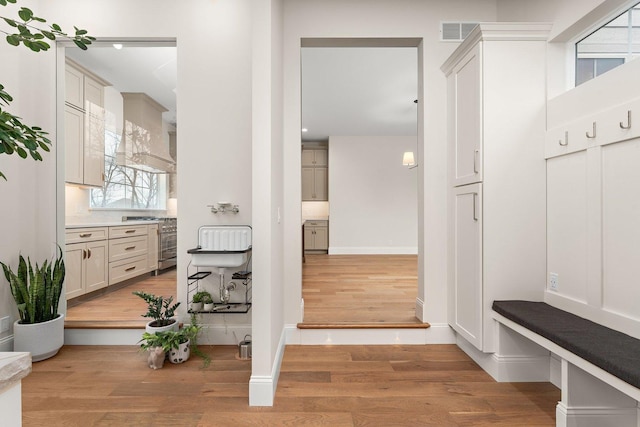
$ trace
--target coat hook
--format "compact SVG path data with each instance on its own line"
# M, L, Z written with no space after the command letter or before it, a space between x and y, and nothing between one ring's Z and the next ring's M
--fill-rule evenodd
M559 140L559 145L563 146L567 146L568 144L568 131L565 131L564 139L564 143L562 139Z
M619 125L621 129L630 129L631 127L631 110L628 110L627 113L627 123L625 126L622 121L621 123L620 121Z
M590 139L596 138L596 122L593 122L592 129L592 134L590 135L588 131L586 133L586 137Z

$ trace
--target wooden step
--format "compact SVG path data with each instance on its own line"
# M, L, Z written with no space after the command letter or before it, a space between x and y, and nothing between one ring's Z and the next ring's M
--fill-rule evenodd
M412 323L374 322L303 322L297 324L298 329L426 329L430 327L430 324L426 323Z

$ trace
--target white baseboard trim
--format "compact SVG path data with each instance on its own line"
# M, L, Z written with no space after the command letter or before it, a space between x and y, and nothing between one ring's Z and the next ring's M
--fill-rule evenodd
M556 427L602 427L606 426L617 427L638 427L637 412L636 408L593 407L568 407L560 401L556 407Z
M249 406L273 406L278 381L280 373L281 366L286 344L286 327L283 328L276 352L270 376L266 376L252 375L249 382Z
M285 325L286 337L286 344L293 345L412 345L439 344L455 344L455 336L448 324L432 324L429 329L405 329L401 328L393 329L298 329L296 325Z
M456 344L484 370L498 382L550 382L550 363L549 356L542 355L526 356L506 356L493 353L485 353L479 350L465 339L459 335L456 336Z
M397 255L417 255L418 253L417 247L329 247L328 252L329 255L390 255L388 254Z
M12 352L13 350L13 335L10 335L1 339L0 340L0 352Z

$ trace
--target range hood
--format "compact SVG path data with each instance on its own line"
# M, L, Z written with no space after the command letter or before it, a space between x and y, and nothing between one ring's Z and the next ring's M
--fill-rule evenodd
M174 173L176 169L175 161L171 157L165 141L162 129L162 113L168 110L144 93L122 93L123 103L123 112L124 120L122 137L116 152L116 161L118 165L130 167L152 173Z

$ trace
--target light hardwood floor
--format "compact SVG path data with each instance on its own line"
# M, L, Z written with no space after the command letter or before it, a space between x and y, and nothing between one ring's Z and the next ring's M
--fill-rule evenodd
M560 398L560 391L548 383L496 383L460 350L454 345L419 346L286 346L274 407L248 407L248 390L251 362L235 360L236 346L217 346L204 348L213 358L211 365L203 370L200 358L193 358L181 365L167 365L156 372L146 366L145 357L136 347L64 346L55 358L33 364L32 373L23 380L23 426L230 426L465 426L554 426L555 405Z
M420 324L415 315L415 305L417 294L417 255L342 255L306 254L306 261L303 265L303 278L302 293L304 301L304 322L301 326L317 323L338 324L382 324L386 323L405 324Z
M101 295L68 308L65 320L66 326L93 328L110 327L138 328L143 327L150 319L140 316L146 312L147 306L142 299L132 294L133 291L143 291L157 295L161 295L167 298L173 296L176 301L176 269L171 269L157 276L146 275L134 281L130 281L128 285L115 291Z

